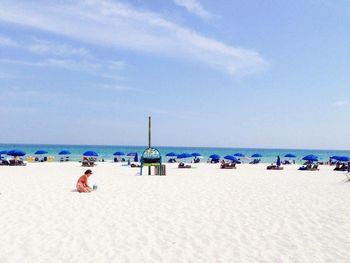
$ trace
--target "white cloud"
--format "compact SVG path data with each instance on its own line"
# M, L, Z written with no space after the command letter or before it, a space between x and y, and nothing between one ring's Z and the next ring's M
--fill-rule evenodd
M206 37L190 29L178 25L165 19L156 13L147 11L141 11L121 3L107 0L84 0L68 1L60 1L60 3L41 1L30 2L22 0L16 1L16 4L9 0L0 1L0 21L18 24L62 35L85 42L113 48L122 48L155 54L163 56L178 57L189 60L195 60L233 75L240 73L253 72L260 69L267 64L257 52L231 46L214 39Z
M43 54L47 54L61 56L73 56L71 55L80 56L88 56L89 52L84 48L76 48L66 44L61 44L45 40L39 39L35 39L33 42L25 46L27 47L29 51L36 53Z
M11 79L18 78L14 76L14 75L1 72L0 73L0 79Z
M210 13L204 9L202 5L196 0L173 0L176 5L183 7L189 12L194 14L202 18L206 19L211 17Z
M333 104L334 106L339 107L344 107L348 105L349 105L349 101L343 100L339 100L341 101L335 101Z
M101 88L112 91L118 91L116 92L123 91L138 91L138 89L127 86L115 85L105 85L101 87Z
M105 75L106 73L110 74L117 73L122 68L116 68L114 64L119 62L114 61L100 63L96 62L92 62L88 60L59 59L55 58L50 58L42 60L36 61L31 61L12 59L0 59L0 64L5 64L25 66L42 67L48 67L59 68L72 71L76 71L87 72L95 75L101 77L106 78ZM122 64L124 62L120 62Z
M6 36L0 35L0 45L5 46L13 47L17 47L18 45L18 43L14 40Z

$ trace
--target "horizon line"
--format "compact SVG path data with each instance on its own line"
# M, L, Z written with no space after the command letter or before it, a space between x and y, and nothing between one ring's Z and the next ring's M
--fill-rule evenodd
M270 147L272 148L266 147L246 147L230 146L226 147L220 146L180 146L160 145L155 145L152 147L183 148L202 148L215 149L215 148L222 149L234 149L257 150L305 150L328 151L350 151L350 149L333 149L311 148L282 148ZM42 143L0 143L0 145L14 145L35 146L35 145L42 146L84 146L95 147L93 146L100 147L106 146L111 147L143 147L147 148L147 145L135 145L129 144L131 145L126 145L120 144L122 145L102 144L64 144Z

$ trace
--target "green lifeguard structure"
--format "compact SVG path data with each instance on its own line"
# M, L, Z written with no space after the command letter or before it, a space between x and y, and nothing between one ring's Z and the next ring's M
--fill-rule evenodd
M141 157L140 175L142 176L142 171L144 166L147 167L149 167L149 176L151 173L150 174L150 169L153 165L155 168L155 170L157 170L156 167L159 167L159 175L163 175L162 166L162 157L160 153L157 149L153 148L147 148L143 153Z
M143 152L141 157L140 160L141 163L140 168L140 174L142 177L142 171L144 166L148 167L148 175L151 175L151 167L154 166L157 171L156 166L159 170L159 175L163 175L162 158L161 154L160 153L157 149L151 147L151 117L149 117L149 123L148 142L148 148Z

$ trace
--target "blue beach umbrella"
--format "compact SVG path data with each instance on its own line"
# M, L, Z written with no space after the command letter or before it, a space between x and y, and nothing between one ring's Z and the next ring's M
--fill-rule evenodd
M339 157L342 157L340 156L331 156L330 158L334 160L338 160Z
M199 153L192 153L191 156L196 157L203 156Z
M235 162L239 160L235 157L231 155L227 155L223 157L225 158L223 159L225 159Z
M138 162L138 156L137 151L134 157L134 162Z
M342 162L346 162L350 161L350 158L346 156L337 156L339 157L335 160Z
M245 155L241 153L235 153L234 156L239 157L245 157Z
M179 159L184 159L192 157L192 155L187 153L183 153L179 155L176 157Z
M176 157L179 159L186 159L192 157L192 155L188 153L183 153L179 155Z
M58 153L60 155L70 155L71 153L71 152L67 150L63 150Z
M216 160L220 159L220 155L216 154L213 154L208 157L215 160Z
M166 156L169 157L174 157L179 156L174 152L169 152L171 153L167 153Z
M12 156L23 156L27 154L23 151L19 150L12 150L8 152L7 151L7 155Z
M138 153L134 152L129 152L127 155L127 156L132 157L133 157Z
M47 154L48 152L44 150L39 150L34 153L34 154L38 155Z
M314 155L310 154L312 155L308 155L302 158L304 159L301 160L312 161L310 162L318 161L318 157Z
M82 155L85 156L92 156L97 157L98 155L96 152L92 151L87 151Z
M124 152L116 152L112 155L117 156L124 156L125 155Z
M293 154L289 153L287 154L283 157L290 158L295 158L297 157Z
M257 153L254 154L250 156L253 158L260 158L263 156L261 154Z

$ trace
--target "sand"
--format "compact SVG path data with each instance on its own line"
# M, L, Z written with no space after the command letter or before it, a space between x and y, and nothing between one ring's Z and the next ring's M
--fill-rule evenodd
M282 171L267 171L264 164L254 165L239 165L237 170L220 170L216 164L198 164L195 169L177 169L175 165L167 165L167 176L137 176L139 170L112 163L100 163L93 169L94 173L90 181L98 185L98 190L88 194L73 192L76 181L85 169L76 162L66 163L45 163L29 164L25 167L0 167L0 262L212 262L350 262L350 182L345 184L346 175L342 172L333 172L331 167L321 166L319 172L297 171L297 166L288 166Z

